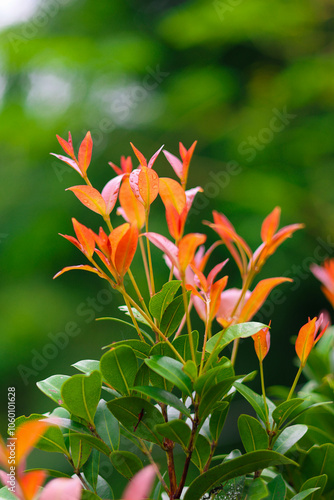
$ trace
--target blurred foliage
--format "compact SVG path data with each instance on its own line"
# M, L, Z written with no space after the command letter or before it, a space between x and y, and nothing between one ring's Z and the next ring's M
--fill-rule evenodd
M3 398L8 385L17 385L17 414L35 411L49 411L50 405L38 392L35 382L55 373L70 373L69 365L84 357L98 358L101 347L130 333L106 322L95 323L92 318L114 314L119 301L116 296L103 305L97 295L106 286L93 277L79 274L66 275L53 282L51 277L65 265L82 263L82 256L56 233L72 234L71 215L97 229L98 219L78 203L65 189L81 182L76 173L63 167L49 152L61 153L55 135L65 136L70 129L77 146L87 130L91 130L94 142L91 176L95 185L102 187L112 174L107 162L119 163L120 154L130 155L130 140L149 157L162 144L176 155L179 139L187 146L198 139L190 180L190 186L202 185L205 193L198 197L188 225L188 231L203 231L201 220L210 219L213 208L225 213L254 249L260 242L259 232L262 220L276 204L282 206L282 223L304 222L307 228L285 244L265 268L260 277L287 275L297 279L294 286L285 285L281 300L266 306L272 321L272 349L268 356L271 371L267 376L267 383L290 383L294 374L293 351L288 339L311 317L327 304L309 270L311 261L319 262L333 251L334 194L333 143L334 110L333 3L329 0L274 0L267 2L256 0L123 1L119 0L44 0L26 23L7 26L0 31L0 141L2 178L0 247L2 262L2 333L0 364ZM51 341L48 335L63 331L70 321L77 323L81 333L37 369L32 367L33 360ZM244 344L240 353L240 367L244 374L256 360ZM157 202L153 209L152 230L161 228L163 221L162 205ZM172 174L164 158L159 158L155 167L161 175ZM19 365L34 369L25 386L18 370ZM230 263L230 284L238 286L235 270ZM162 267L156 282L162 284L168 272ZM161 254L156 251L154 258L157 265L161 264ZM138 281L142 280L142 270L139 264Z

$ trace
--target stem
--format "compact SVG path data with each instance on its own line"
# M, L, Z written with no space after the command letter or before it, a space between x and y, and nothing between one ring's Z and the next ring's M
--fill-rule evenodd
M182 363L183 364L185 364L185 360L183 358L178 352L173 345L169 340L160 330L155 324L152 320L136 303L127 293L124 288L123 289L122 293L125 294L128 300L143 317L149 324L153 331L159 335L169 346L173 351L177 357Z
M299 379L303 369L303 365L301 364L297 373L294 381L288 396L286 400L287 402L291 398L293 394Z
M123 289L125 293L122 292L123 297L134 325L136 329L139 336L140 340L146 343L142 334L140 330L136 319L134 315L130 304L128 300L128 296L129 297L125 291L125 290L124 286Z
M209 469L213 456L218 443L216 441L212 441L210 447L210 454L208 459L203 469L202 473L206 472Z
M143 263L144 267L149 291L151 297L152 295L151 282L150 277L147 260L145 251L144 244L142 238L139 238L140 249L141 251Z
M143 308L148 315L150 315L149 311L144 300L138 287L134 277L129 267L128 272L129 276L136 293L141 304Z
M189 442L185 463L180 482L175 495L174 496L175 499L179 499L181 495L186 479L194 447L194 444L196 433L198 426L199 422L197 414L197 410L196 409L195 417L193 423L192 430Z
M209 315L210 311L210 304L208 300L207 299L206 306L206 323L204 337L200 367L199 372L199 376L201 375L203 367L205 355L206 344L208 336L210 332L211 327L211 323Z
M234 368L234 366L237 354L240 338L238 338L233 341L233 346L231 358L231 363Z
M191 351L192 359L196 365L196 357L195 352L192 335L192 330L189 311L188 307L187 298L187 292L185 286L185 278L186 277L182 276L182 291L184 307L186 315L187 329L188 330L189 342Z
M266 417L266 427L268 431L270 428L269 423L268 408L266 400L265 387L264 381L263 364L262 360L261 359L259 364L260 366L260 371L261 385L263 398L265 411ZM260 349L260 354L261 352L261 347Z
M169 496L170 492L168 487L161 474L157 465L154 461L150 452L145 443L141 438L137 438L140 443L141 444L143 453L148 457L149 461L153 466L158 477L163 487Z
M110 232L114 231L113 230L113 227L110 220L110 217L106 216L103 217L103 218L107 225Z
M154 281L153 268L152 263L150 246L150 242L148 238L146 238L147 244L147 252L149 268L150 275L151 291L151 296L155 294L155 288ZM148 234L148 216L149 212L150 211L146 210L146 218L145 225L146 231Z

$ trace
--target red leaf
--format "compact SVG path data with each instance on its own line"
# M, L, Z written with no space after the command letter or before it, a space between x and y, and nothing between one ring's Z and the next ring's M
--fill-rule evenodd
M81 202L81 203L94 212L99 214L103 216L106 214L106 203L102 196L97 189L87 185L82 185L78 186L74 186L66 189L72 191Z
M136 226L132 225L121 239L118 244L116 249L115 254L114 260L116 269L120 276L124 276L129 268L135 254L138 242L138 229Z
M46 472L42 470L35 470L37 471L26 472L20 479L20 484L25 500L33 500L36 494L44 482L47 476Z
M87 133L79 148L79 152L78 156L79 166L83 174L85 174L90 164L91 160L93 143L90 132L87 132Z
M95 250L95 240L94 236L93 231L77 221L76 219L72 218L72 221L75 233L80 244L82 245L83 251L87 256L92 257Z
M69 137L68 142L64 139L57 135L56 136L62 148L65 152L67 154L74 160L75 160L75 156L73 148L71 135L70 132L68 133Z

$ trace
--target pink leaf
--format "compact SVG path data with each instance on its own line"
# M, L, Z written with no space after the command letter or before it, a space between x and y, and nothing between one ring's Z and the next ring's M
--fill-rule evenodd
M181 179L182 179L183 175L183 165L181 161L174 155L165 150L163 152L166 158L172 167L176 175Z
M164 146L165 145L161 146L157 152L153 155L149 161L147 166L149 167L147 168L152 168L153 165L156 159L160 153Z
M144 234L152 243L166 254L169 258L174 266L178 269L178 249L174 243L173 243L165 237L157 233L152 232L144 233Z
M103 199L104 199L106 207L106 214L110 214L114 207L116 203L120 187L123 178L123 174L118 176L110 180L104 187L101 193Z
M150 465L145 467L134 476L126 488L123 495L122 500L145 500L148 496L153 486L154 481L156 473L154 467L155 466Z
M79 167L75 161L70 158L66 157L65 156L52 153L49 153L54 156L60 160L66 163L74 169L83 177L83 175Z
M79 478L58 478L50 481L43 490L38 500L80 500L81 496L82 486Z
M203 188L199 186L186 191L185 191L187 207L187 212L191 211L190 210L195 197L198 192L203 192Z

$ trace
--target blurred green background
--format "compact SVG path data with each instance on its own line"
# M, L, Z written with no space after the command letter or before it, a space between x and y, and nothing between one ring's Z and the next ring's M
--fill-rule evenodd
M2 267L1 308L1 401L6 401L7 386L17 387L17 414L50 411L54 405L36 389L35 382L56 373L75 373L70 365L83 358L99 358L101 347L130 333L116 324L93 321L98 316L118 315L119 298L106 291L106 285L87 273L69 273L53 281L52 276L65 265L85 263L80 253L56 233L72 234L71 216L97 230L100 223L98 216L86 210L66 188L80 183L80 177L48 153L62 153L54 135L65 137L70 129L76 149L88 129L92 132L94 147L90 176L95 186L101 189L113 174L107 162L119 163L120 154L131 155L130 140L148 157L162 145L176 155L180 139L188 147L197 138L198 143L192 165L189 187L202 185L205 193L198 196L186 230L207 232L212 243L216 235L200 223L211 218L212 208L225 213L254 250L259 244L261 221L277 205L282 206L282 224L305 222L306 228L284 244L265 267L260 277L290 275L296 283L282 285L280 298L267 302L260 320L272 320L272 347L266 362L268 384L290 383L294 374L294 349L289 340L306 320L328 306L308 266L333 254L334 184L333 154L334 102L334 6L330 0L243 0L186 1L150 0L80 0L0 0L0 103L1 213L0 246ZM256 359L248 341L241 346L238 370L243 373L255 367ZM153 207L151 230L163 228L164 210L159 200ZM57 347L50 337L67 329L78 334L70 339L66 347ZM168 274L156 250L157 283L162 285ZM155 164L160 175L174 175L162 154ZM229 263L230 285L240 286L234 265ZM217 262L228 255L222 249L212 258ZM6 404L1 414L1 429L5 429ZM144 278L138 261L138 281Z

